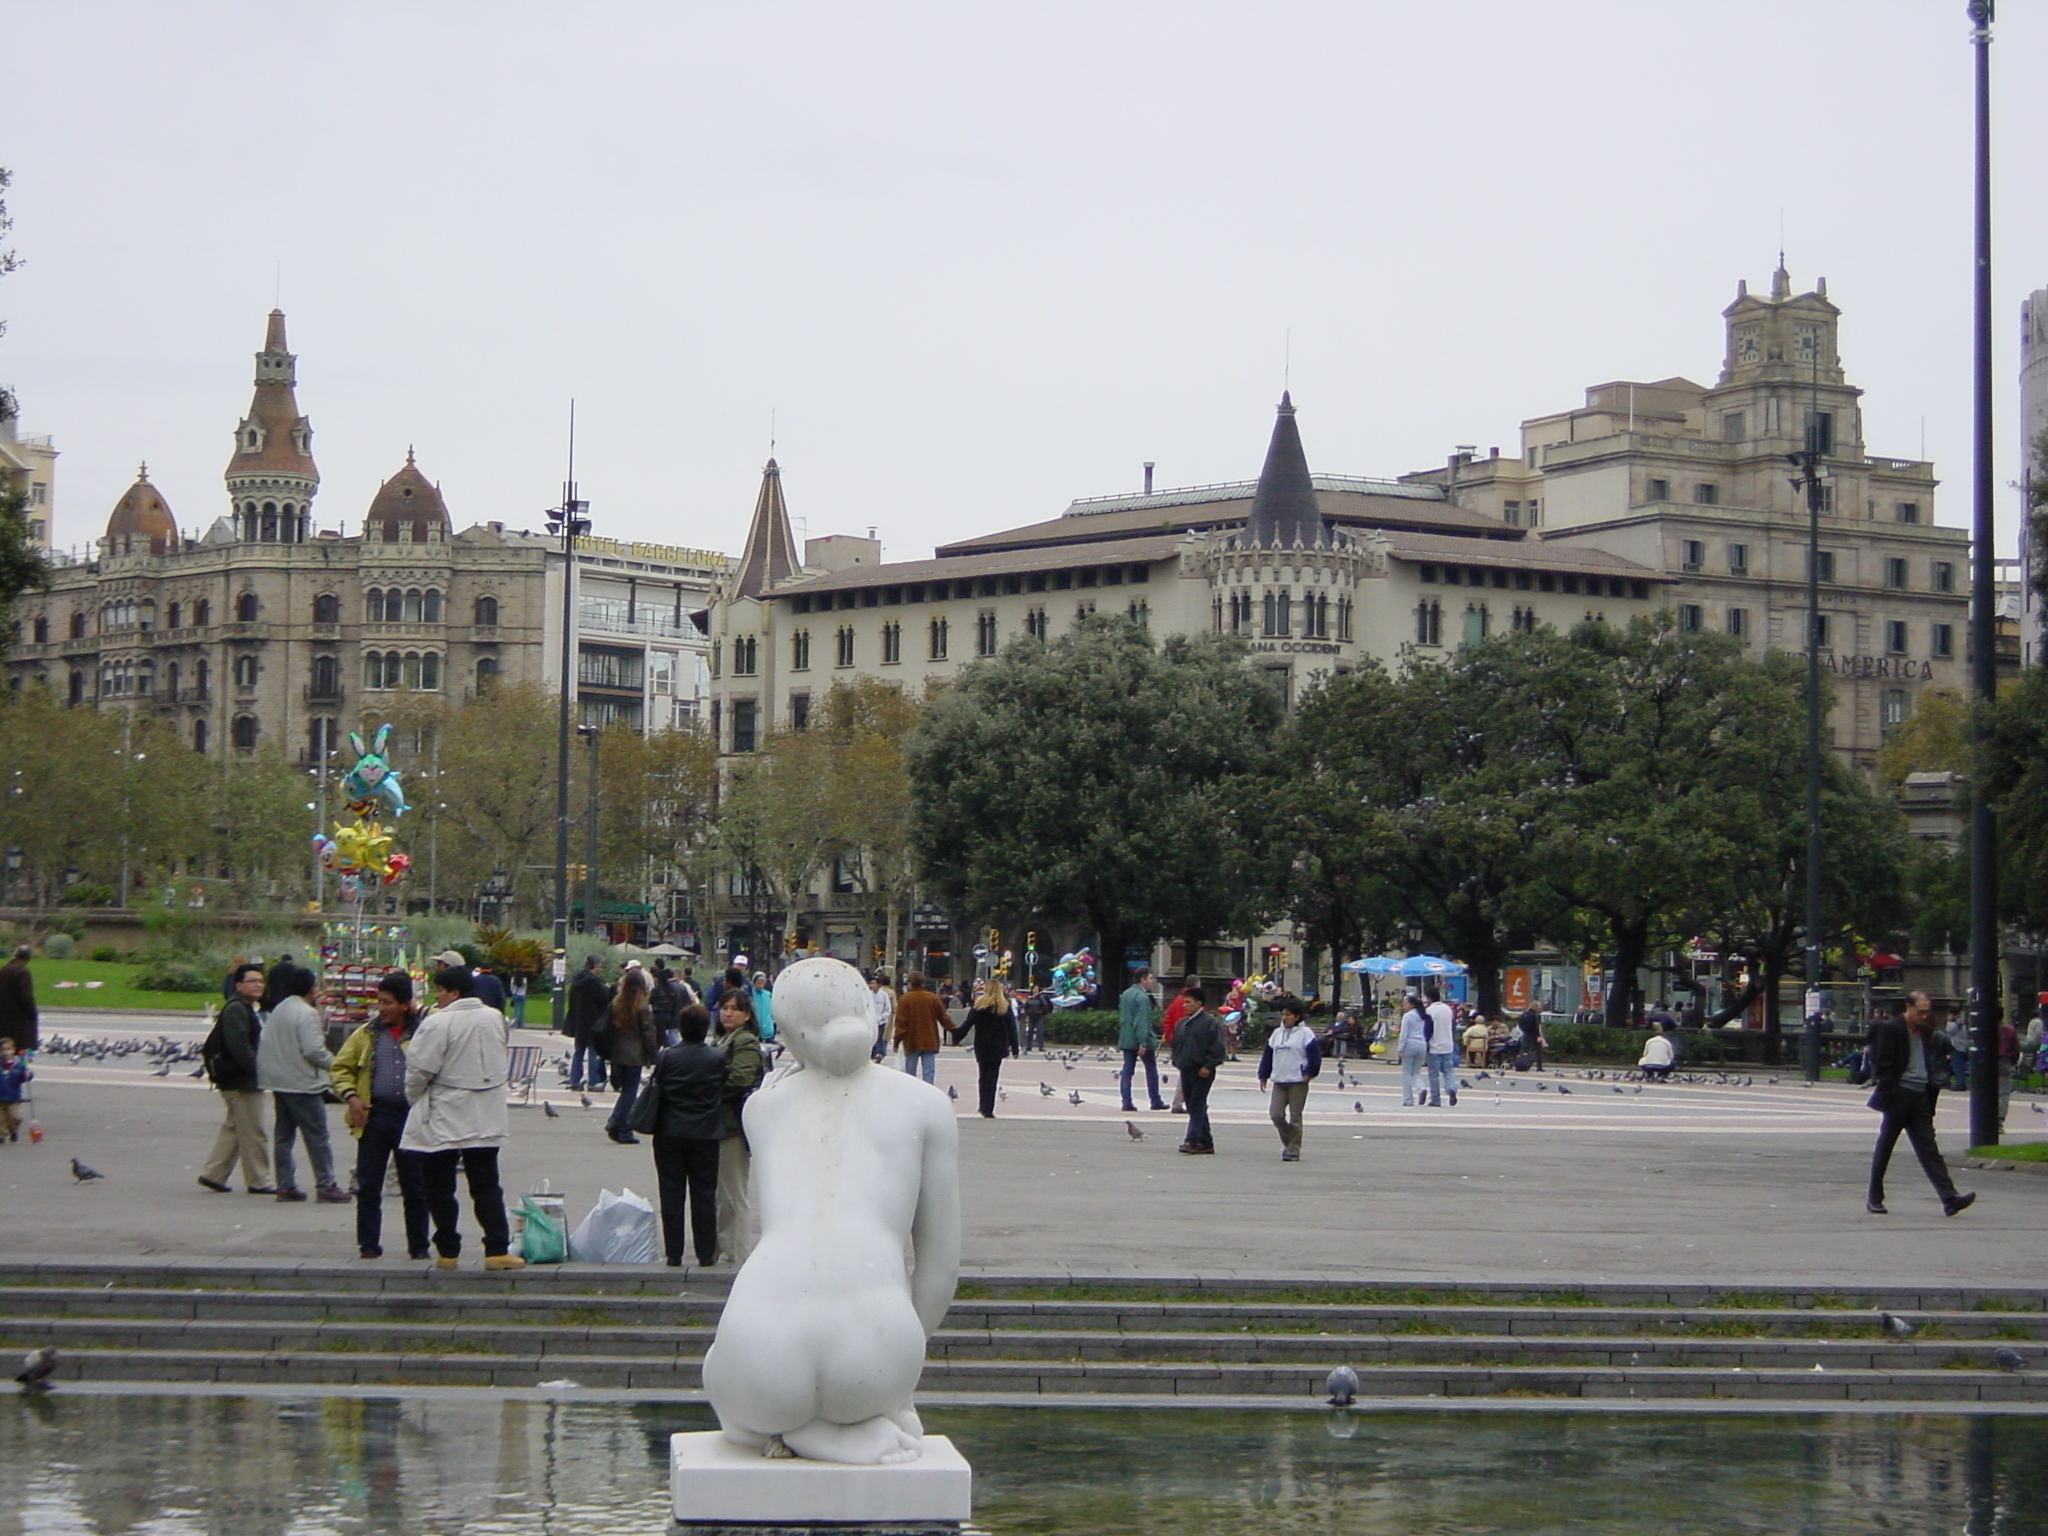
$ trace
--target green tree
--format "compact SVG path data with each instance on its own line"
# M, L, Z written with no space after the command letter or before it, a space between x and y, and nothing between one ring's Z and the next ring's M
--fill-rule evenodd
M675 879L689 889L700 879L713 824L716 783L716 748L707 729L683 728L641 733L622 721L605 728L599 743L599 869L601 886L623 897L656 900L656 883Z
M1917 772L1952 772L1967 776L1971 768L1970 703L1965 696L1951 689L1927 689L1918 695L1912 712L1902 724L1887 736L1877 754L1876 767L1878 782L1894 789L1903 784L1907 775Z
M1252 929L1276 905L1262 810L1268 758L1282 711L1279 691L1247 665L1242 643L1218 637L1173 637L1158 645L1139 622L1106 616L1089 618L1050 644L1019 636L997 657L971 666L931 701L907 748L922 879L959 920L1006 928L1066 922L1094 932L1101 984L1112 993L1121 984L1127 947L1168 936L1190 944Z

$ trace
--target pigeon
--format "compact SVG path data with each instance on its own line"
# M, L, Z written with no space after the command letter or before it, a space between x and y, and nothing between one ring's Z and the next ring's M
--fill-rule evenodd
M24 1368L15 1378L25 1392L49 1391L55 1387L50 1378L54 1372L58 1359L58 1350L52 1346L43 1346L26 1355L23 1362Z
M193 1078L203 1078L206 1074L206 1069L203 1065L187 1075Z
M542 1106L545 1118L560 1118L559 1114L550 1101L543 1101Z
M1066 1060L1062 1062L1065 1069L1070 1072L1076 1069L1072 1060Z
M1364 1109L1363 1102L1355 1099L1353 1107L1355 1113L1363 1113Z
M104 1178L104 1175L74 1157L71 1161L71 1169L76 1181L82 1183Z
M1888 1312L1880 1312L1880 1321L1886 1333L1895 1339L1908 1337L1918 1332L1918 1325L1904 1318Z
M999 1101L1007 1101L1008 1094L1006 1089L999 1088L998 1093Z
M1054 1095L1055 1090L1047 1083L1041 1081L1039 1085L1039 1090L1042 1097L1050 1097Z
M1135 1141L1144 1139L1144 1132L1135 1122L1127 1120L1126 1125L1129 1138Z
M1611 1092L1618 1094L1622 1094L1626 1091L1621 1087L1617 1085L1611 1087Z
M1471 1081L1461 1076L1458 1080L1459 1086L1463 1089L1470 1090L1473 1085Z
M587 1093L579 1095L581 1106L586 1110L590 1109L592 1105L591 1099Z
M1557 1092L1561 1095L1569 1096L1573 1091L1561 1084L1557 1088Z
M2032 1111L2038 1114L2048 1114L2048 1110L2044 1110L2043 1106L2038 1103L2034 1103L2029 1106Z
M1325 1388L1328 1395L1328 1404L1333 1407L1349 1407L1354 1402L1359 1384L1357 1373L1350 1366L1339 1366L1332 1370L1326 1379Z
M1083 1104L1083 1098L1078 1090L1072 1090L1069 1095L1069 1103L1074 1106L1079 1106Z
M2018 1352L2008 1347L1999 1347L1993 1351L1993 1360L1999 1370L2009 1373L2024 1369L2026 1362L2024 1357Z
M949 1099L957 1101L959 1097L957 1087L953 1085L949 1085L947 1091Z
M150 1075L160 1078L168 1077L172 1070L172 1061L166 1060Z
M1490 1080L1490 1074L1482 1071L1475 1074L1476 1081L1485 1081Z

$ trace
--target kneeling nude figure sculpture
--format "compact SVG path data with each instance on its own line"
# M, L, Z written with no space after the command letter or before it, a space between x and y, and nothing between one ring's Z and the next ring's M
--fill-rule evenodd
M871 1062L874 1029L871 994L854 966L820 956L783 971L773 989L777 1028L794 1063L773 1074L748 1100L742 1117L751 1152L761 1239L735 1278L703 1369L703 1384L728 1440L768 1455L855 1464L897 1463L919 1457L923 1432L912 1402L930 1332L940 1324L954 1293L960 1248L956 1123L948 1099L912 1075Z

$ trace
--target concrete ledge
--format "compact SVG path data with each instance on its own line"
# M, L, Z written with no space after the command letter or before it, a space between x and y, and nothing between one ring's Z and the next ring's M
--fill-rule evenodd
M972 1474L967 1462L944 1436L925 1435L923 1454L915 1461L885 1466L853 1466L796 1459L771 1460L733 1444L716 1431L671 1436L671 1499L677 1525L695 1531L730 1527L799 1526L922 1528L955 1526L972 1515Z

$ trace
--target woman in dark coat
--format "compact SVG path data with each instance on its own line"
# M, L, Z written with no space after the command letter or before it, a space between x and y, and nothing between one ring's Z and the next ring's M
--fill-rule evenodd
M717 1256L716 1196L728 1063L724 1050L706 1043L710 1018L700 1005L681 1007L676 1020L681 1043L663 1049L657 1057L645 1092L658 1097L651 1130L652 1152L657 1175L664 1251L668 1266L679 1268L684 1247L685 1211L698 1265L709 1268Z
M647 973L638 967L629 967L623 975L610 1007L611 1035L609 1053L611 1084L618 1096L606 1127L608 1137L619 1144L631 1144L638 1140L627 1127L644 1068L653 1061L661 1048L650 1003Z
M991 978L976 996L974 1004L962 1024L952 1032L953 1042L958 1044L971 1033L973 1050L979 1068L979 1113L984 1118L993 1118L1001 1063L1005 1058L1017 1056L1020 1050L1017 1026L1007 991L1000 981Z
M1958 1193L1936 1143L1933 1114L1946 1067L1927 994L1915 990L1903 1018L1882 1018L1873 1025L1868 1049L1874 1084L1868 1107L1881 1111L1883 1120L1873 1155L1866 1208L1871 1214L1888 1214L1884 1199L1884 1175L1901 1131L1907 1136L1926 1176L1942 1200L1945 1215L1954 1216L1974 1202L1976 1193Z

